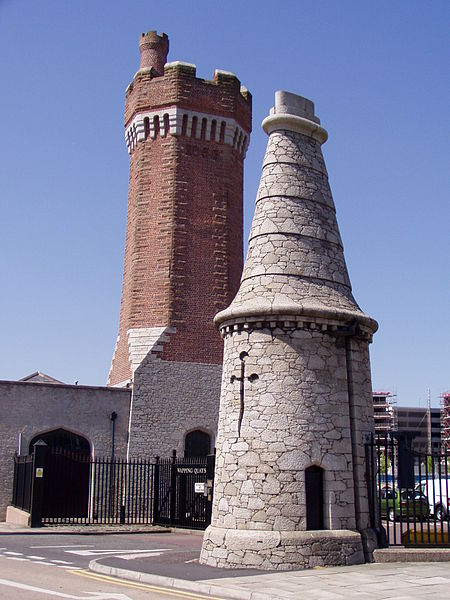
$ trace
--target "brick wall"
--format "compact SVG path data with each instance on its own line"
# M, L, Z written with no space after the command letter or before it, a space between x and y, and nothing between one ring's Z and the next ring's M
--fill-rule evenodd
M196 131L183 129L175 135L166 131L162 122L154 137L146 130L145 139L139 140L131 150L126 243L119 334L108 383L114 385L130 379L128 329L168 326L175 328L162 352L163 360L212 364L220 364L222 360L222 341L212 322L214 315L229 304L237 291L242 267L242 203L244 150L224 142L223 136L208 140L199 118ZM248 136L251 129L251 95L241 88L239 80L230 74L216 72L212 82L197 78L194 67L181 63L168 63L163 76L156 77L146 70L137 73L126 94L125 125L129 127L136 115L163 107L173 107L202 114L217 115L217 129L221 126L221 119L231 119Z

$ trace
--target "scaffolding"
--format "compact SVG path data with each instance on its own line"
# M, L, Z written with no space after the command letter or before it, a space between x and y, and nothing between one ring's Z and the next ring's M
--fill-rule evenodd
M448 451L450 448L450 391L441 394L441 443L443 451Z
M396 394L394 394L389 391L372 391L375 426L375 433L385 436L390 432L397 430L397 411L395 410L396 406Z

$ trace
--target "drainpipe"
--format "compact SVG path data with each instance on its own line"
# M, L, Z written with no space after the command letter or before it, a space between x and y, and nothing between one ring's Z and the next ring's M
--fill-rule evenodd
M110 416L111 423L112 427L111 433L112 437L111 442L111 456L112 460L114 458L115 450L115 422L117 418L118 414L114 411L113 411Z

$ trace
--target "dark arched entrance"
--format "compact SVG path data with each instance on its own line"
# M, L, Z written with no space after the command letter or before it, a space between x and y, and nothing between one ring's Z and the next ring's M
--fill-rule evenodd
M35 436L30 443L30 454L34 452L34 444L40 440L46 443L47 449L45 457L42 508L42 518L51 522L57 522L75 518L83 518L87 516L89 495L90 461L90 442L85 438L62 428L58 428Z
M34 444L39 440L43 440L49 448L58 448L74 452L90 455L90 445L87 439L83 437L62 428L60 428L43 433L36 436L31 440L29 448L30 455L33 451Z
M305 470L305 484L306 506L306 530L320 530L324 529L324 513L323 506L324 502L323 485L323 469L314 465Z
M185 443L185 451L184 453L185 457L205 457L210 454L211 448L211 439L210 435L200 430L195 430L186 434Z

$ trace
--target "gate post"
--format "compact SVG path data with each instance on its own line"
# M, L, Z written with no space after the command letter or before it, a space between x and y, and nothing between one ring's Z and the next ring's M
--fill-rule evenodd
M412 452L412 445L414 437L417 437L419 431L399 431L394 433L395 437L397 438L398 444L398 485L399 489L413 489L415 484L414 473L414 460Z
M216 458L215 453L213 454L207 455L206 472L206 500L205 523L206 527L211 524L212 510L213 488L214 480L215 458Z
M175 523L176 517L176 485L177 481L176 472L176 452L175 448L172 452L171 462L170 491L170 524L172 527Z
M30 527L38 527L42 526L42 512L44 496L44 481L46 466L46 459L48 450L48 446L44 441L40 439L34 445L32 476L31 506L30 511Z
M160 475L160 464L159 466L160 457L156 455L155 460L153 475L153 510L152 521L154 525L159 519L159 497Z

